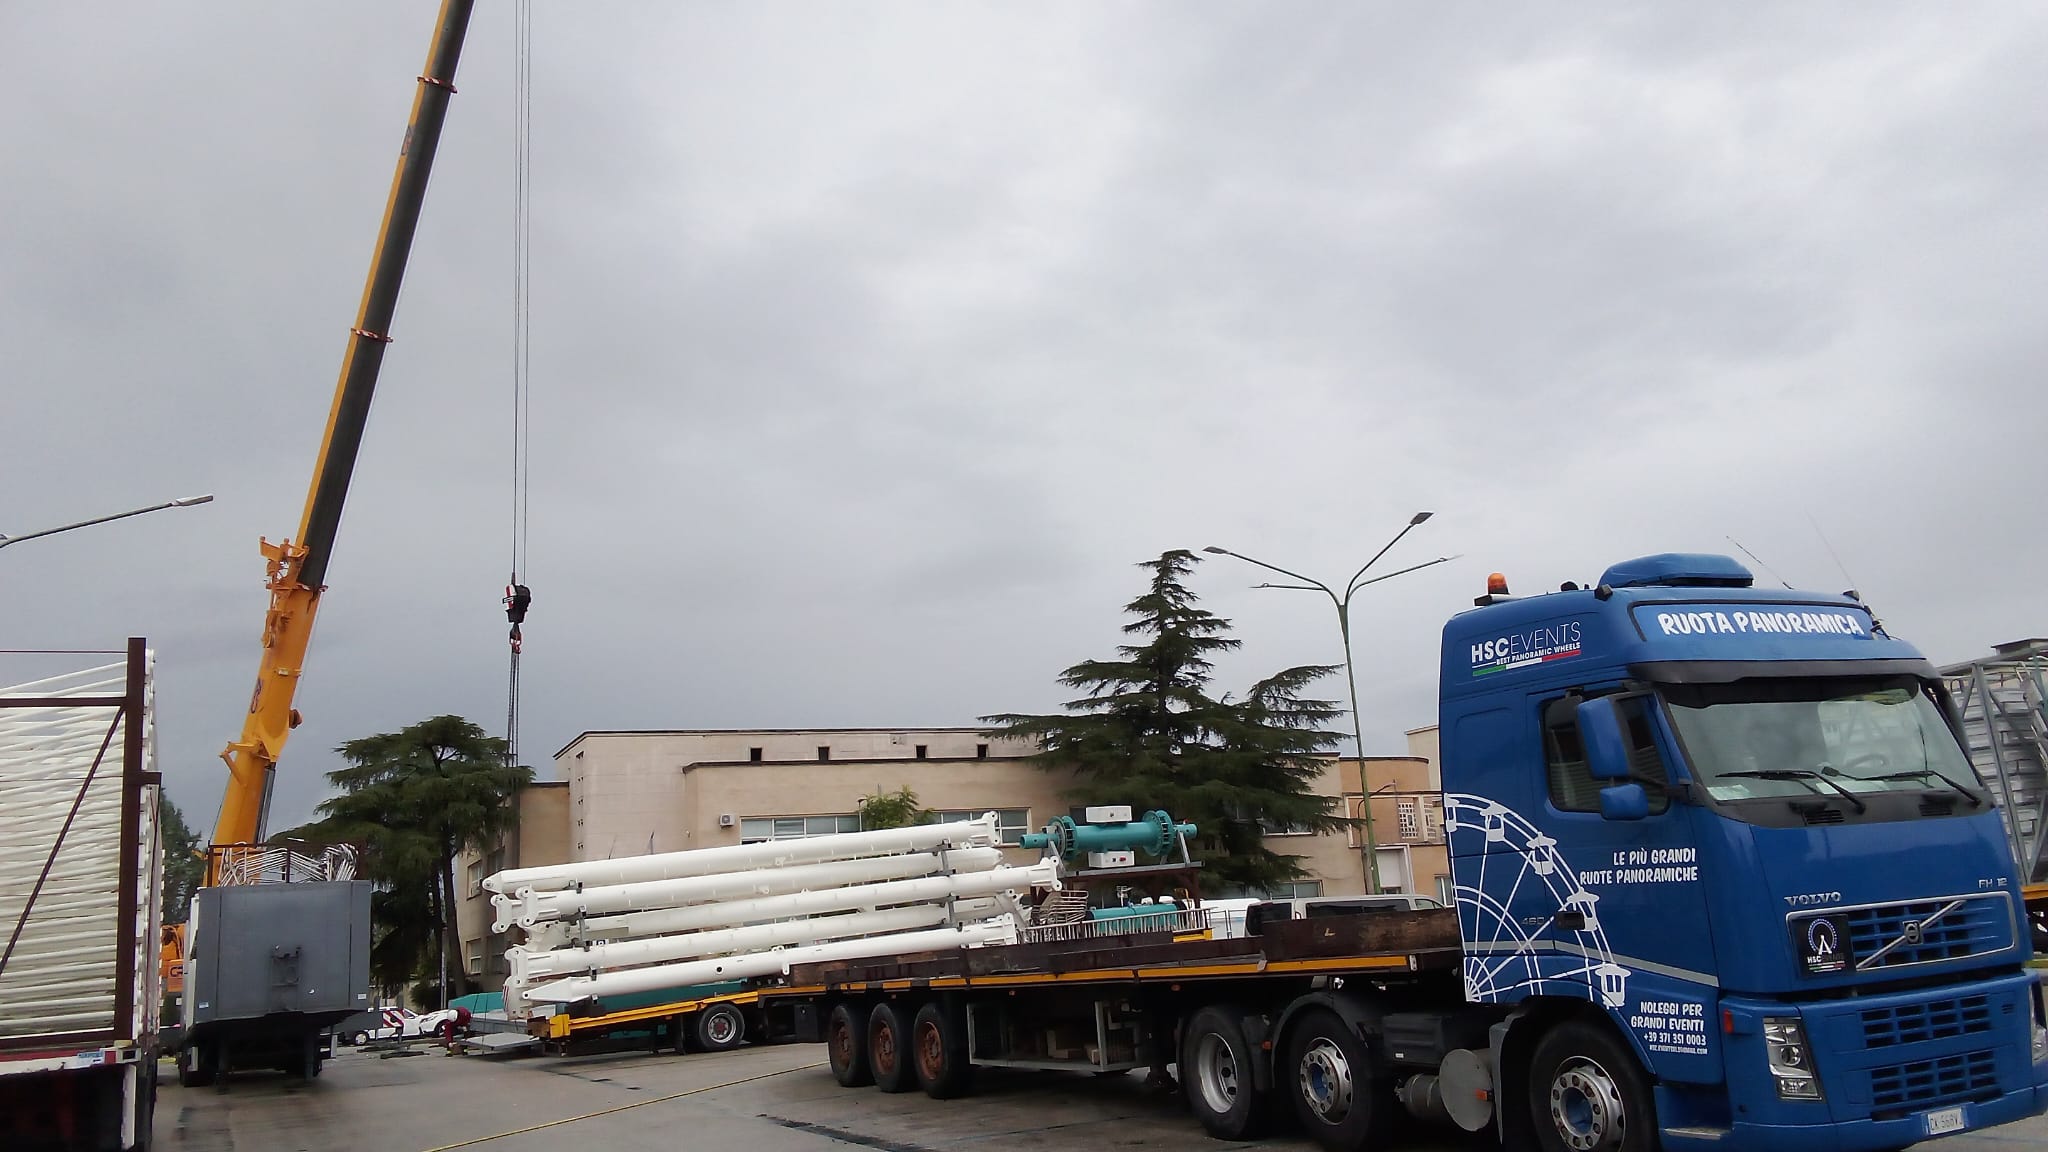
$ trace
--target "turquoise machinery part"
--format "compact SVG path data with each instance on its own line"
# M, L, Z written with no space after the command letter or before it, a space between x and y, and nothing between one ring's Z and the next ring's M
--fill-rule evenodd
M1165 810L1153 810L1134 822L1115 824L1082 824L1067 816L1056 817L1042 832L1025 834L1020 841L1021 847L1041 849L1051 847L1062 860L1075 861L1092 852L1138 851L1156 859L1167 857L1178 837L1193 837L1198 830L1195 824L1176 824Z

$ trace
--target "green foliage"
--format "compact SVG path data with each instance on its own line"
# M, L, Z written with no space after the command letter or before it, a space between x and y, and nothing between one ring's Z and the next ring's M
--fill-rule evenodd
M159 814L164 860L163 919L165 924L183 924L187 919L192 894L204 878L205 860L199 839L186 822L182 812L166 792L159 791Z
M894 792L884 793L878 784L875 793L861 798L858 806L861 828L865 830L900 828L929 822L933 813L921 806L915 793L906 784Z
M348 765L327 775L343 792L319 805L325 819L294 832L310 843L350 840L364 844L366 874L380 886L373 898L373 917L378 929L372 949L373 976L380 985L394 988L417 978L437 979L442 965L448 963L451 989L462 982L460 946L454 938L455 856L466 847L489 850L516 821L516 809L506 801L534 778L530 768L507 764L507 743L461 717L443 714L401 730L350 741L336 749Z
M1135 619L1122 628L1135 641L1119 646L1113 659L1083 661L1059 674L1061 684L1087 692L1052 715L1002 714L983 717L993 735L1033 740L1041 748L1036 760L1045 768L1073 768L1080 780L1069 796L1076 804L1128 804L1141 809L1162 808L1200 828L1193 850L1203 864L1205 890L1236 884L1255 890L1304 876L1297 858L1273 851L1264 840L1264 830L1286 828L1314 832L1341 831L1349 822L1333 813L1338 800L1313 791L1327 760L1319 756L1340 739L1323 725L1343 713L1334 702L1304 697L1307 687L1336 668L1306 665L1280 671L1254 684L1242 699L1210 696L1214 655L1238 648L1227 621L1201 608L1182 582L1200 559L1188 551L1170 551L1140 565L1151 573L1148 590L1125 607Z

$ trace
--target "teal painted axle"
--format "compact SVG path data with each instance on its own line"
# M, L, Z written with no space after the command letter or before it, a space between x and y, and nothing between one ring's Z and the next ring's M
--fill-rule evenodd
M1146 813L1142 819L1128 823L1103 825L1079 823L1067 816L1057 817L1042 832L1025 834L1019 843L1026 848L1053 848L1060 858L1071 861L1093 852L1138 851L1154 858L1163 858L1171 852L1177 837L1193 837L1198 830L1195 824L1175 824L1167 812L1156 810Z

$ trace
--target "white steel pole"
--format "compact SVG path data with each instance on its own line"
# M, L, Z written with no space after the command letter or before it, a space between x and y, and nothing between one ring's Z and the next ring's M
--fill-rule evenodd
M514 924L531 930L551 920L569 920L579 916L609 916L602 934L595 923L586 924L580 935L617 939L627 936L660 934L677 929L663 927L633 928L617 924L618 914L713 901L737 899L927 875L939 871L942 861L937 853L918 853L709 875L562 891L493 896L495 932L505 932ZM947 851L942 864L957 872L982 872L1002 864L1002 852L991 846Z
M626 970L587 977L558 980L524 991L528 1001L570 1003L594 997L625 995L699 983L783 974L797 964L954 949L976 945L1006 943L1015 940L1015 924L1006 919L982 924L839 941L824 944Z
M988 918L1001 912L996 901L989 899L958 902L950 912L945 904L930 904L842 914L636 940L628 940L543 951L515 946L506 952L513 971L522 984L562 976L578 975L710 956L756 952L779 947L804 946L857 936L897 933L948 923L949 915L962 923Z
M887 882L808 890L782 895L705 904L639 913L635 925L642 936L740 925L790 917L936 901L952 896L979 896L1032 888L1060 888L1057 861L1043 861L1031 865L949 875L924 876ZM583 899L610 890L592 889L580 895Z
M674 852L504 871L483 880L483 887L494 893L545 892L583 886L606 886L912 852L930 852L943 847L994 846L999 840L996 817L992 811L974 820Z

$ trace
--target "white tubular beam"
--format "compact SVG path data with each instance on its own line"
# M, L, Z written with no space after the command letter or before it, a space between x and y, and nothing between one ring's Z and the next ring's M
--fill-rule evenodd
M806 946L850 937L904 932L948 923L949 910L946 904L934 903L668 936L543 951L514 946L506 954L520 983L529 984L556 977L789 946ZM950 911L956 923L970 922L1001 914L995 899L958 901Z
M492 896L496 917L492 931L505 933L514 923L529 930L551 921L669 908L694 903L739 899L927 875L939 871L942 861L939 853L918 853L671 879L552 892L538 892ZM999 848L979 847L945 851L942 865L955 872L984 872L1003 863ZM673 929L642 931L629 928L616 931L584 930L585 938L618 939L633 935L659 934Z
M563 890L582 883L585 887L604 886L912 852L929 852L945 846L966 847L992 846L998 843L996 817L992 811L974 820L667 853L503 871L485 879L482 886L496 894Z
M1057 861L1043 861L1031 865L944 876L926 876L880 883L803 891L775 896L638 913L633 917L638 937L745 925L780 919L942 901L949 897L990 896L1005 892L1060 887ZM618 939L599 935L597 929L585 925L585 939Z
M1015 941L1015 923L1006 919L974 925L838 941L817 945L626 970L585 977L558 980L524 990L527 1001L570 1003L594 997L631 994L684 985L782 974L797 964L950 949Z

